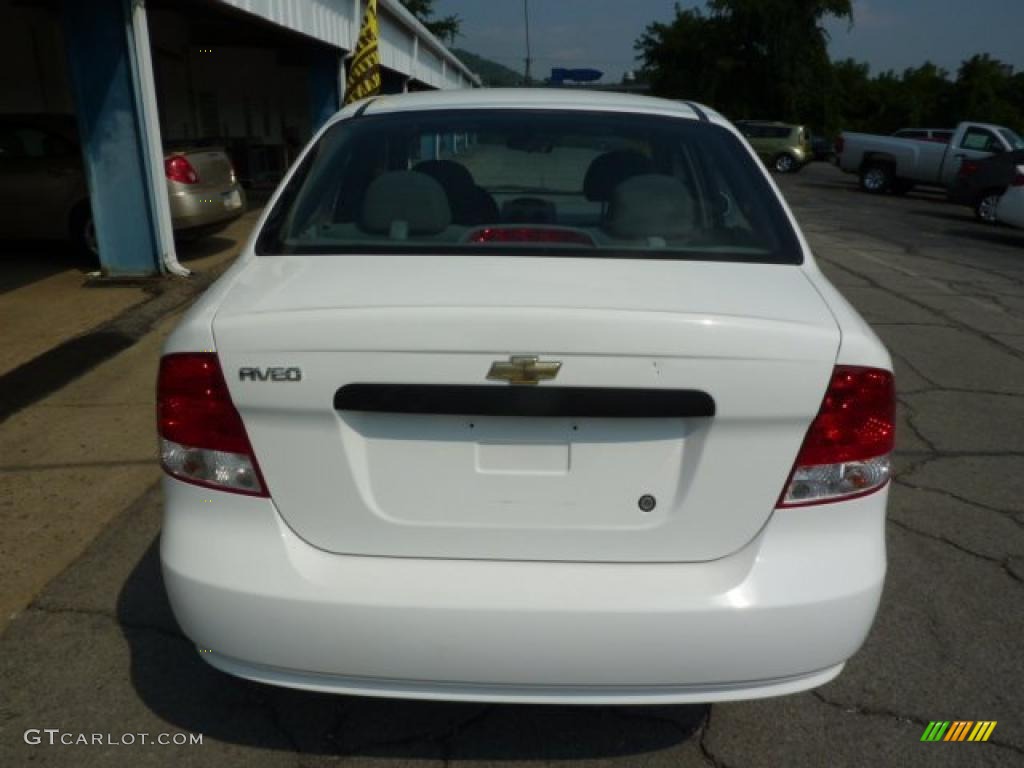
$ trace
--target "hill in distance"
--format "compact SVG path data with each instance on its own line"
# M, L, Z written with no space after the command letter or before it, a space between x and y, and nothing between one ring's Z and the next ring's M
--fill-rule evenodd
M480 76L485 87L515 87L523 85L523 74L498 63L463 49L453 48L452 53L465 63L471 70Z

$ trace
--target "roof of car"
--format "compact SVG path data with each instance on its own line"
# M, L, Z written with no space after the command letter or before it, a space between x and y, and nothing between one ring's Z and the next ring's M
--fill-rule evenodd
M614 92L599 92L566 88L496 88L447 90L381 96L348 105L336 115L335 120L348 118L361 109L368 115L413 111L471 109L548 109L623 112L665 115L700 120L704 114L708 120L720 124L727 124L726 119L710 108L685 102Z

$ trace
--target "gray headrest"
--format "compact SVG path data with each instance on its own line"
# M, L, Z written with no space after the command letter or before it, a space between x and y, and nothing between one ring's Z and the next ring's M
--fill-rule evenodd
M475 187L475 182L472 175L468 169L459 163L448 160L432 160L419 163L412 169L419 173L425 174L435 179L448 191Z
M652 169L651 161L645 155L633 150L617 150L600 155L590 164L584 180L584 194L589 201L606 202L610 200L614 189L624 181L634 176L650 173Z
M359 224L362 229L373 234L390 234L398 230L412 234L436 234L445 230L451 223L452 217L446 194L438 182L425 174L408 171L387 172L374 180L367 189L360 216Z
M622 183L614 190L610 206L607 229L615 237L626 239L640 239L652 237L675 238L689 234L693 230L695 209L693 198L684 184L675 177L657 174L648 174L634 177Z

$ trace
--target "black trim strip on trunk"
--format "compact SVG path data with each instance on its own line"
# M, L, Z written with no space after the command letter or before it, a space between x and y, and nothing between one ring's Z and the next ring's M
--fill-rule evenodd
M403 414L592 418L682 418L713 417L716 411L715 401L708 393L692 390L593 388L575 387L468 385L349 384L339 389L334 398L335 410Z

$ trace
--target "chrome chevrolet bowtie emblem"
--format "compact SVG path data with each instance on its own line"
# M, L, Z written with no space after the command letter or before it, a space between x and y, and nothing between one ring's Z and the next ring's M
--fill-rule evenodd
M512 356L509 361L497 361L493 363L487 376L487 380L504 381L516 385L535 385L542 381L552 380L556 377L562 365L562 362L540 362L536 356Z

